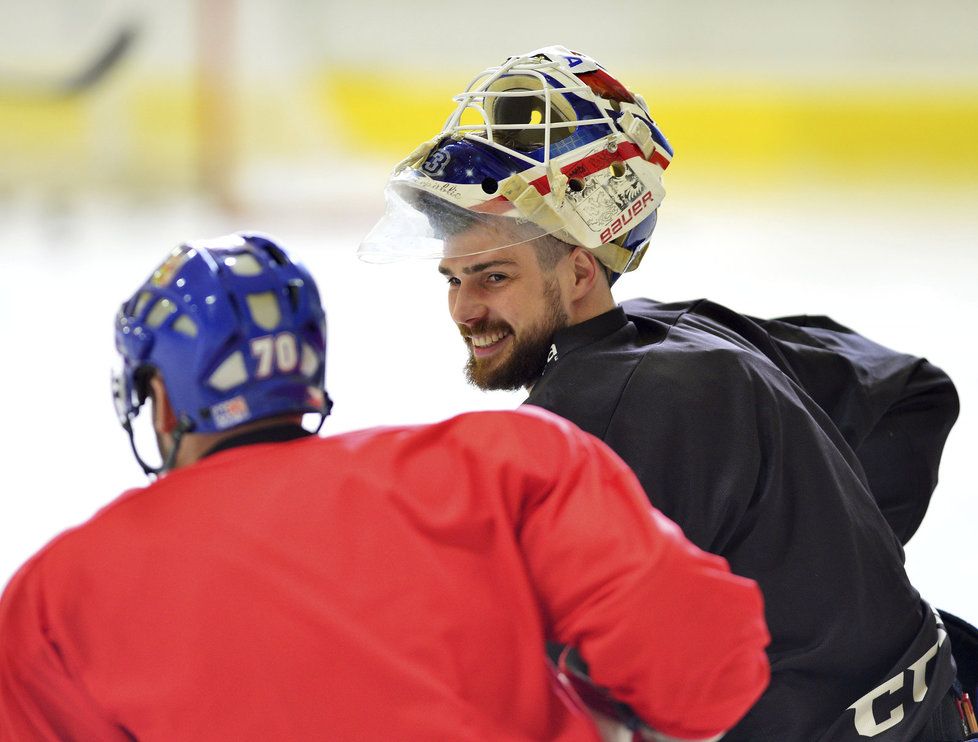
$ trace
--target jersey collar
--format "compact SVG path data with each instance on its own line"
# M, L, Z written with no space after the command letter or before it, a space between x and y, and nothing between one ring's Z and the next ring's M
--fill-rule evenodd
M284 442L298 439L314 434L295 424L282 424L234 435L222 440L204 454L201 458L207 457L218 452L241 446L261 443Z
M618 306L606 312L583 322L559 330L554 334L553 341L544 371L563 356L581 347L588 345L613 333L625 326L628 322L624 309Z

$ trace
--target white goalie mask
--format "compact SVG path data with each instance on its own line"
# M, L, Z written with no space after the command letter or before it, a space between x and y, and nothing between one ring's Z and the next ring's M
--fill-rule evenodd
M662 175L672 159L672 149L651 118L643 98L631 93L592 58L556 46L509 58L504 64L482 71L455 100L458 104L442 130L398 165L387 186L387 213L359 246L360 258L381 263L407 257L440 257L483 252L529 241L548 234L566 243L588 248L616 276L636 268L647 246L664 193ZM464 254L452 251L450 236L478 223L492 227L477 247Z

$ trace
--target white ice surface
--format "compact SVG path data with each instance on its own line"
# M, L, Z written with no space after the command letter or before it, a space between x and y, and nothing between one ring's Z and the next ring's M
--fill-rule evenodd
M382 424L433 421L466 409L514 407L524 396L518 393L485 394L468 387L460 375L465 353L445 310L443 281L430 262L369 266L355 260L354 249L381 207L377 201L314 218L285 213L233 218L191 201L148 203L103 199L56 204L24 195L0 202L0 586L35 551L60 531L82 521L124 489L144 483L114 417L107 384L114 359L112 321L119 303L133 292L171 246L185 238L216 235L242 228L259 228L276 234L317 275L329 316L328 388L337 405L325 433ZM940 483L924 523L907 550L909 574L922 593L935 604L978 622L978 597L973 590L973 536L978 513L972 474L978 449L978 376L974 329L978 306L978 212L973 195L919 197L854 192L845 198L790 194L729 201L730 196L671 192L645 265L615 288L618 300L640 295L676 300L705 296L752 315L826 314L885 344L932 359L957 381L963 412L946 448Z

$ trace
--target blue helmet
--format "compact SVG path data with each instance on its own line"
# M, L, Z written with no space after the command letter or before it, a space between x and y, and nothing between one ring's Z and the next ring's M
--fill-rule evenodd
M224 237L185 243L176 248L139 289L121 307L115 322L116 347L123 359L123 370L113 379L113 391L119 420L132 438L131 424L148 396L148 379L156 370L162 375L178 424L178 432L215 433L258 419L290 413L329 413L331 403L325 389L326 322L316 285L310 274L270 237L255 233L238 233ZM160 471L146 466L136 455L147 474Z

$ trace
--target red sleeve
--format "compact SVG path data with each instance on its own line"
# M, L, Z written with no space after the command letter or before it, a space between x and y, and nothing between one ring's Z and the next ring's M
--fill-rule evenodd
M686 540L678 526L651 507L636 478L619 458L601 442L561 420L555 425L524 430L523 450L533 451L534 459L553 462L556 479L524 501L519 536L531 576L546 611L554 641L575 646L589 665L592 678L634 709L656 732L684 739L704 739L731 728L759 697L769 681L769 665L763 648L769 643L760 590L753 581L730 574L726 560L702 551Z
M40 575L43 551L14 577L0 601L0 742L27 740L34 742L131 742L132 738L117 726L106 720L81 686L71 678L61 659L58 649L46 631L45 604Z

